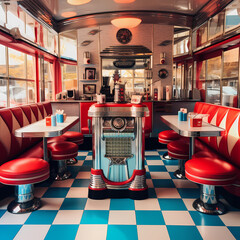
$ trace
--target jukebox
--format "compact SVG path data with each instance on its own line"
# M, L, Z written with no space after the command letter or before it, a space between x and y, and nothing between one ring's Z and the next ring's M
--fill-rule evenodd
M144 199L148 197L144 164L144 149L145 151L144 137L143 118L149 115L148 108L142 104L125 104L107 103L105 104L95 104L90 107L88 114L92 118L93 134L93 167L91 170L91 175L89 189L89 198L95 199L114 198L119 198Z

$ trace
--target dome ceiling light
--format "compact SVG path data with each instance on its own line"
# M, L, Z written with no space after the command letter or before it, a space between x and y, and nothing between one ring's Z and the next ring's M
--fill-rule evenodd
M92 1L93 0L67 0L68 3L72 5L81 5L86 4Z
M77 15L77 13L75 12L70 12L72 11L68 12L64 12L60 15L65 18L69 18Z
M133 17L120 17L122 18L118 18L111 20L112 25L116 26L118 28L133 28L139 25L142 21L142 19Z
M134 0L113 0L117 3L124 3L122 4L127 3L131 3L136 1Z

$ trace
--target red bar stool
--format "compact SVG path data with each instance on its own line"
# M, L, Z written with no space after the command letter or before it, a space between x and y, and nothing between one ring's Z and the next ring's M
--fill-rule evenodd
M234 166L227 162L223 160L215 158L196 158L190 160L186 162L185 166L185 170L186 176L189 180L199 184L201 184L200 198L193 202L193 207L198 211L207 214L215 215L219 215L224 214L227 210L224 204L219 201L215 191L215 186L221 186L232 185L236 180L238 174L237 170Z
M70 142L53 142L48 144L48 150L50 151L51 155L51 160L55 161L57 163L57 167L55 180L59 181L62 180L68 179L71 175L72 174L68 171L67 170L67 160L73 158L75 158L78 154L78 145L74 143Z
M171 143L173 141L177 140L181 138L181 136L173 130L167 130L160 132L158 136L158 139L159 143L166 144ZM166 152L163 154L163 158L166 160L170 160L173 159L169 156L168 152Z
M84 137L82 133L78 132L70 131L67 132L62 135L62 136L67 139L64 140L71 142L72 142L78 145L78 146L82 144L83 144L84 140ZM67 161L68 166L69 165L72 165L77 163L79 161L75 158L72 158Z
M38 209L41 205L40 199L34 198L33 191L33 184L47 180L49 177L50 172L49 169L49 164L45 160L38 158L20 158L7 162L0 166L0 182L3 184L16 186L15 194L16 198L8 206L7 210L12 213L25 213L34 211Z

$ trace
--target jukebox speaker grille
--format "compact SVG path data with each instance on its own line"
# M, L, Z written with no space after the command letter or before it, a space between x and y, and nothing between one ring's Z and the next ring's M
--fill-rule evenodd
M105 157L123 157L127 158L132 157L132 138L124 137L120 138L119 137L115 138L106 138L106 153Z

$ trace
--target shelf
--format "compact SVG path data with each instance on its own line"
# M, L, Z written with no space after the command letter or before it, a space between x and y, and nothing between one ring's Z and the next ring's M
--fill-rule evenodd
M97 82L99 80L97 79L81 79L78 81L85 82Z
M82 64L82 66L87 67L93 67L97 65L95 64Z

